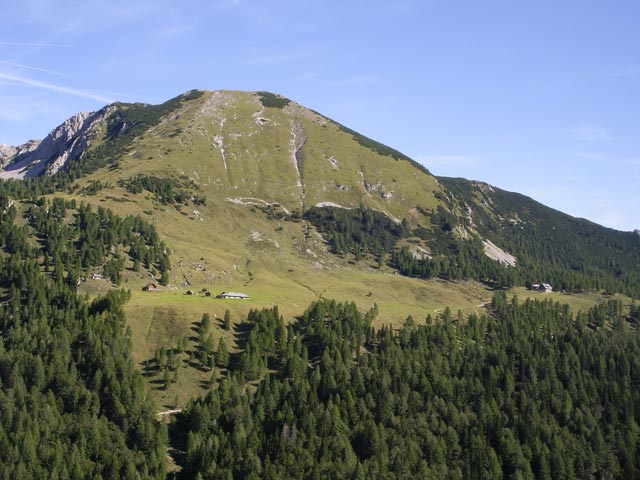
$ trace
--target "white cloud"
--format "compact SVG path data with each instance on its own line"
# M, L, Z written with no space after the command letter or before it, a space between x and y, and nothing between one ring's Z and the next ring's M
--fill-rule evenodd
M293 52L287 53L252 57L245 59L245 63L256 66L256 65L273 66L297 62L308 58L312 55L308 52Z
M640 65L634 65L632 66L624 67L616 70L612 70L601 74L598 76L601 78L615 79L630 78L640 76Z
M82 2L75 0L21 0L20 5L12 8L8 15L8 20L40 26L40 31L45 32L49 31L52 25L62 29L58 32L54 32L54 37L63 37L71 34L96 32L107 28L111 29L127 23L138 22L137 29L144 30L150 19L161 19L166 23L198 17L192 13L197 12L199 8L198 2L175 2L171 0L89 0ZM63 43L57 43L55 38L40 42L6 42L7 45L40 47L49 46L70 46Z
M448 154L446 155L430 155L417 157L417 161L423 164L428 168L453 167L451 166L460 167L477 166L485 162L483 157L474 155L454 154Z
M598 188L594 180L581 176L571 178L564 174L561 179L549 179L545 182L524 178L512 189L531 197L541 203L576 217L584 218L604 226L620 230L627 231L640 227L640 219L636 210L629 206L637 204L640 199L640 190L631 188ZM611 178L604 174L603 185L618 183L615 178Z
M20 123L25 122L37 114L38 109L42 107L42 99L34 99L30 101L23 98L18 99L13 96L0 96L0 120L4 120L16 123Z
M61 48L70 48L73 46L69 44L43 43L18 42L0 42L0 46L22 46L29 47L44 48L48 47Z
M35 120L45 118L60 118L66 115L65 109L59 105L53 104L44 92L37 91L30 94L24 95L18 97L14 95L0 95L0 122L7 122L6 126L2 125L2 133L3 137L0 141L0 143L7 143L7 141L15 143L24 141L27 138L17 137L11 137L10 130L15 130L14 135L21 130L20 125L32 125ZM48 125L44 128L51 128L53 125ZM11 138L7 137L9 134Z
M351 88L355 87L359 88L363 87L367 87L380 84L383 80L382 77L375 75L358 75L356 76L346 77L333 80L326 83L326 86L332 88Z
M168 38L172 39L186 34L191 32L194 30L194 26L183 23L176 23L174 24L166 25L157 32L157 37L162 38Z
M611 140L613 137L607 129L595 126L585 123L583 123L571 129L570 132L575 139L586 142L593 143L601 142Z

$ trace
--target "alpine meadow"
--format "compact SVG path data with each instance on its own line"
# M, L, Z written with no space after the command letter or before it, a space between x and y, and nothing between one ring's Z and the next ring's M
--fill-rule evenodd
M462 178L437 177L418 161L276 93L191 90L162 104L116 103L68 119L42 140L0 149L0 479L33 479L579 479L640 478L640 232L622 232L551 209L526 196Z

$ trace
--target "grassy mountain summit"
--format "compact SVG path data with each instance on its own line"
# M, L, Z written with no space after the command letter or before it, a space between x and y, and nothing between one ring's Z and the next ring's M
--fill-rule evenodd
M168 279L169 288L251 289L255 298L299 311L311 300L333 295L364 297L362 307L378 302L382 311L397 319L446 306L440 300L425 304L424 298L440 299L456 307L471 308L487 299L481 294L465 298L458 285L427 282L423 279L476 280L492 287L506 287L551 281L562 291L605 289L631 293L638 283L640 236L618 232L556 212L528 198L468 180L439 178L400 152L379 143L277 94L266 92L212 91L193 90L159 105L114 103L93 114L84 114L76 129L57 128L40 145L56 145L35 159L26 152L15 158L28 177L30 164L42 174L53 174L52 183L62 182L70 197L129 214L140 214L155 224L173 252L173 267ZM150 278L130 273L124 280L137 291ZM4 170L16 172L9 158Z
M470 278L505 286L552 280L565 290L608 288L609 284L594 285L582 278L562 278L561 270L588 275L597 271L629 286L637 280L639 236L610 230L561 214L529 199L482 184L459 179L435 178L429 171L400 152L379 143L279 95L267 92L209 91L192 90L159 105L114 103L97 112L77 115L52 131L42 142L27 149L5 149L8 157L0 175L19 178L53 174L53 183L64 181L68 195L128 213L142 213L155 223L179 259L169 281L175 287L191 282L209 283L226 278L227 286L240 285L255 278L255 270L278 271L278 282L288 283L290 266L328 270L331 265L353 266L353 254L358 265L376 264L378 273L397 270L411 277ZM382 246L378 241L363 243L362 224L353 219L368 209L404 227ZM330 225L328 210L342 209L339 225ZM188 268L201 258L210 263L207 272ZM512 268L502 268L486 263L489 257ZM314 286L308 289L318 298L322 290Z
M279 204L288 211L307 208L321 202L330 201L346 207L355 207L363 203L396 216L406 215L406 205L427 200L427 195L438 188L437 182L428 175L416 176L411 164L379 152L384 150L380 144L363 144L335 123L292 102L278 103L261 93L225 92L206 92L195 100L187 102L143 136L130 144L127 153L132 161L122 165L122 169L146 171L151 163L157 173L176 176L186 175L214 200L230 200L254 199L256 203Z

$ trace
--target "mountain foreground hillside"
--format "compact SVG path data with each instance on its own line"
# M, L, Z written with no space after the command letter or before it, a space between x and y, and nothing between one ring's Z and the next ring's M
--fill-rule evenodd
M556 283L559 290L608 288L608 280L629 284L638 280L640 237L632 233L618 232L554 211L526 197L475 182L433 177L426 169L399 152L360 135L335 122L282 97L266 92L192 91L160 105L114 103L97 112L79 114L55 129L45 140L5 149L3 178L27 178L59 174L50 184L65 182L65 189L77 199L129 213L142 213L157 226L179 260L172 272L170 287L199 283L241 287L248 279L247 264L256 263L256 255L267 261L295 252L296 260L319 271L338 259L334 254L321 258L328 250L346 259L360 240L352 225L339 225L349 231L335 232L320 218L342 208L341 216L353 217L368 208L378 218L387 217L389 225L406 223L403 231L392 233L386 244L384 261L379 262L379 245L360 245L362 258L377 261L377 267L386 267L394 251L404 247L412 262L458 256L456 262L425 270L425 265L405 265L414 275L452 278L466 277L512 285L546 282ZM473 256L482 251L508 267L482 278L459 264L461 244ZM613 275L600 285L580 277L579 273ZM188 268L199 260L211 263L206 274L199 268ZM569 280L550 270L576 272ZM197 255L211 249L215 255ZM274 250L262 255L257 250ZM541 264L550 271L538 271ZM621 285L610 290L625 290Z
M193 91L160 105L116 104L71 118L43 140L0 149L0 216L1 376L5 405L28 394L30 401L44 403L58 430L44 430L38 422L26 426L6 420L0 438L4 446L11 433L23 439L2 459L14 474L48 477L51 470L66 478L96 475L126 478L163 476L161 449L167 444L166 429L153 419L154 409L185 410L172 424L170 437L185 478L366 478L389 475L469 478L481 463L485 478L577 476L584 479L610 470L617 476L638 471L637 411L620 405L636 405L638 349L636 298L640 297L640 235L617 231L557 212L526 197L477 182L436 177L408 157L281 96L266 92ZM58 457L81 438L72 467ZM48 437L56 447L32 451L29 442ZM63 433L66 418L83 418L77 432ZM532 284L551 284L553 294L524 290ZM39 458L38 468L29 471L24 458ZM30 410L20 402L14 417L28 416ZM239 294L248 299L215 298L221 292ZM606 406L621 413L617 419L603 413ZM526 430L544 418L542 432ZM112 459L110 449L127 453ZM95 448L103 435L112 439ZM418 421L425 432L411 431ZM607 425L625 425L614 433ZM146 390L157 404L143 399ZM559 459L554 452L574 452ZM604 398L617 387L621 393Z
M421 320L449 308L470 314L491 300L492 289L548 283L559 293L552 294L585 309L597 291L637 296L640 279L640 235L618 232L554 211L526 197L462 179L437 178L403 154L363 136L288 99L268 92L191 91L159 105L115 103L95 112L78 114L54 129L45 139L8 150L3 175L28 181L7 183L9 189L32 184L51 197L64 193L64 199L112 210L122 216L135 214L155 226L170 255L170 266L139 268L132 259L117 259L123 269L114 285L132 290L133 299L125 305L134 338L134 358L144 362L176 335L188 335L193 322L207 312L221 317L228 308L235 320L244 318L251 309L277 305L288 318L301 314L311 301L327 298L355 302L363 312L376 305L380 322L399 325L410 315ZM102 264L82 271L79 290L94 295L114 289ZM251 297L251 302L211 301L221 291L241 292ZM141 290L151 282L159 287L152 293ZM191 395L187 386L179 391Z

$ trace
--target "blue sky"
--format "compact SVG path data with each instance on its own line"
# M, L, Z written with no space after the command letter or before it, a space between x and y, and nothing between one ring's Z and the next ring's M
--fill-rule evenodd
M3 28L0 32L0 143L15 144L42 137L74 112L97 109L112 100L158 103L193 88L210 89L269 90L280 93L415 158L437 175L457 176L486 181L503 189L521 192L557 209L621 230L640 229L640 2L634 0L493 1L417 0L378 1L232 0L23 0L2 5Z

